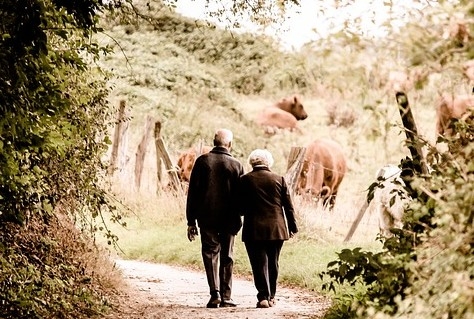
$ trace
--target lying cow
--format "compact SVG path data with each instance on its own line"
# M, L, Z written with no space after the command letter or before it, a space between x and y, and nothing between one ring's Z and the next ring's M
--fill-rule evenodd
M198 147L193 147L181 153L179 157L177 162L178 176L181 182L189 182L192 169L197 158L199 155L210 152L213 148L210 146L204 146Z
M474 95L462 95L454 96L447 94L443 94L439 99L436 108L436 131L438 135L448 137L452 137L454 134L454 124L455 120L459 120L469 116L474 108Z
M384 237L391 237L393 234L391 230L393 228L397 228L401 229L403 225L402 219L404 214L405 206L409 201L409 197L404 188L403 187L404 183L400 176L401 170L398 166L390 164L379 169L376 173L377 185L374 191L374 196L371 201L370 208L371 212L375 212L378 217L380 234Z
M289 98L285 98L281 100L274 105L265 107L259 115L256 122L261 126L264 127L265 133L272 135L281 129L287 129L291 131L300 130L297 126L298 121L305 120L308 116L300 99L295 95Z
M316 200L322 199L323 206L333 209L338 191L338 189L343 179L347 169L346 159L341 146L335 141L325 138L321 138L314 141L307 146L298 182L297 183L296 193L305 196L310 196L311 199Z

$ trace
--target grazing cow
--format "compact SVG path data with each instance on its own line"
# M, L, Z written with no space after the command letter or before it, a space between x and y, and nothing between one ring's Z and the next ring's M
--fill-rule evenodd
M453 125L456 120L462 119L466 117L471 113L474 108L474 95L462 95L454 96L447 94L443 94L439 99L436 108L436 131L438 135L448 137L452 137L455 133L453 130Z
M379 169L376 173L376 177L378 184L374 191L374 196L371 202L371 211L375 212L378 217L380 234L385 237L390 237L393 235L391 231L392 228L403 228L402 218L404 213L405 207L409 200L409 196L408 195L403 187L404 183L400 176L401 170L398 166L390 164Z
M193 147L181 153L179 157L177 162L178 172L178 176L181 182L189 182L192 169L197 158L199 155L210 152L213 147L204 145L200 147Z
M474 59L466 61L462 66L462 68L464 75L472 82L470 83L474 83Z
M338 189L343 179L347 169L346 159L341 146L335 141L325 138L321 138L315 140L307 146L296 190L298 194L305 194L311 196L311 199L322 199L323 206L331 209L334 207Z
M267 134L275 134L280 129L288 129L291 131L300 130L297 126L298 121L306 119L308 116L299 97L295 95L289 98L285 98L281 100L274 105L265 107L259 115L257 119L257 123L264 128Z
M451 16L448 29L444 34L444 38L448 38L458 47L462 47L472 41L472 36L471 36L468 22L461 16Z

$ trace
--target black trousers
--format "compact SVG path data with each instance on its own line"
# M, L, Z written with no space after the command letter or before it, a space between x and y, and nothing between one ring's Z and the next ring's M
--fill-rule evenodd
M233 251L235 235L219 233L215 231L201 228L200 233L202 249L202 257L211 294L216 291L219 291L223 300L227 300L231 299L233 264Z
M269 240L267 241L246 241L245 245L251 266L254 279L254 283L257 290L257 297L258 301L264 300L268 300L275 297L279 268L279 257L284 240Z

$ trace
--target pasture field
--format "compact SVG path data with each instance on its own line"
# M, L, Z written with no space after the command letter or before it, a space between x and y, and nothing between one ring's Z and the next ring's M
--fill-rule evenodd
M359 68L350 69L354 56L324 56L305 51L289 56L247 38L230 51L215 52L214 46L226 35L225 31L207 30L200 27L189 33L189 20L177 17L174 24L187 23L187 32L180 33L175 30L157 30L157 26L151 27L111 23L107 29L107 36L100 38L101 44L109 44L115 51L99 63L113 75L110 83L112 87L111 104L117 106L120 100L126 101L129 126L122 164L109 180L113 192L120 203L119 208L127 227L123 228L113 223L109 225L111 231L118 236L119 253L122 257L202 268L199 241L189 243L186 237L185 196L164 191L167 180L158 183L156 157L154 143L150 142L146 152L141 185L138 189L134 183L135 158L138 145L143 135L146 118L150 116L163 124L161 133L172 161L176 162L179 152L199 143L211 145L214 131L222 126L234 131L234 156L243 162L248 172L247 156L254 148L267 148L275 158L273 170L282 175L286 174L287 160L292 147L303 147L316 138L329 137L342 144L348 163L348 170L340 187L334 211L328 211L294 197L300 231L295 238L285 243L281 258L281 282L321 292L321 282L318 275L341 249L360 247L366 250L376 251L382 247L377 239L378 227L377 217L367 211L349 243L343 242L364 201L377 169L388 163L396 164L409 155L395 98L384 86L371 87L363 80L365 72ZM435 101L440 88L455 90L461 93L469 91L469 86L454 79L432 77L423 88L407 92L419 133L430 145L435 143ZM308 115L308 119L298 122L303 134L284 132L269 137L253 122L262 108L295 93L300 95ZM250 267L240 237L236 244L236 272L244 277L250 275ZM238 74L244 80L263 85L263 88L250 93L235 89ZM345 124L330 122L333 115L341 117L344 112L350 114L354 120ZM222 56L236 54L231 61ZM232 41L239 41L240 36L232 35ZM267 56L258 60L254 53ZM228 69L228 65L235 67L235 73Z
M338 203L332 213L328 211L302 203L295 197L297 213L299 232L295 237L285 243L281 257L281 269L280 282L284 284L306 288L320 293L322 281L317 274L326 269L327 263L335 259L337 252L344 248L350 248L361 247L367 250L375 251L381 248L381 243L376 238L378 229L376 216L367 213L360 223L352 239L348 243L343 242L352 223L353 215L351 211L361 203ZM189 267L203 270L200 249L200 241L189 242L186 236L185 199L182 195L164 194L158 197L152 193L143 193L139 195L133 193L124 196L127 202L127 210L123 211L123 220L127 223L126 229L115 224L110 225L112 232L118 236L119 256L123 258L150 261ZM235 253L235 270L236 274L247 277L251 275L251 270L247 255L239 233L236 240Z

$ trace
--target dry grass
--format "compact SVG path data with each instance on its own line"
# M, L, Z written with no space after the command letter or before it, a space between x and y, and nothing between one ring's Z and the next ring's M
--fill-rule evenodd
M321 78L304 79L313 84L303 92L280 90L272 86L266 93L256 96L243 96L230 90L218 63L198 62L191 52L164 38L162 33L138 29L132 34L125 32L123 27L116 27L110 32L123 46L124 53L118 50L103 63L112 67L117 77L114 81L115 88L110 98L115 105L121 98L126 99L131 115L125 164L112 177L113 189L129 208L123 211L129 225L127 230L113 228L120 238L119 243L129 257L174 263L185 263L200 267L199 244L187 242L185 235L185 196L163 192L161 188L169 182L164 171L164 181L158 182L155 147L151 139L146 153L141 184L137 189L134 180L135 154L142 135L146 116L152 116L162 122L162 134L172 161L175 162L180 151L200 142L211 145L214 131L222 126L233 130L235 139L232 153L250 170L246 162L248 154L255 148L267 148L275 158L274 171L282 175L286 174L287 160L292 147L303 147L317 138L326 137L334 139L342 145L348 162L348 170L340 186L335 208L332 212L303 202L298 197L294 197L300 233L288 246L296 260L283 260L301 271L301 278L312 278L316 270L324 269L326 262L335 258L335 254L340 248L359 246L369 249L378 249L381 245L376 239L378 231L378 218L369 211L364 214L350 242L343 242L357 215L379 168L389 163L397 164L410 153L404 143L405 139L395 98L381 89L366 88L356 79L362 75L352 71L353 78L346 77L341 81L343 72L332 69L336 64L309 56L299 57L306 68L318 61L321 65L312 70L305 70L314 75L321 69ZM295 93L300 95L308 115L307 119L298 123L303 134L284 132L268 138L254 122L262 108ZM446 83L445 79L434 79L422 90L408 93L419 134L434 143L435 117L434 102L438 89L446 89L454 84ZM169 88L162 84L169 80L173 80ZM351 61L346 61L342 69L351 65ZM247 264L236 265L246 271ZM343 86L340 91L331 82ZM200 85L210 80L211 86ZM343 119L347 125L337 125ZM239 260L245 260L245 256L239 256ZM293 274L285 274L291 280ZM190 78L187 83L183 78ZM284 72L288 70L272 70Z

